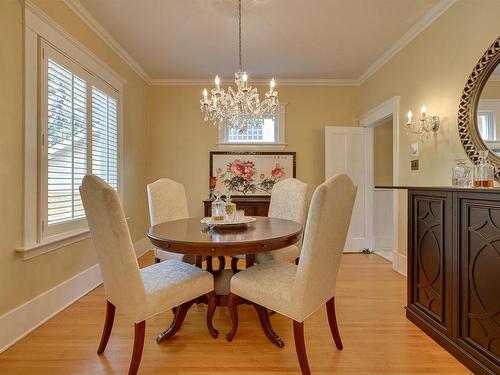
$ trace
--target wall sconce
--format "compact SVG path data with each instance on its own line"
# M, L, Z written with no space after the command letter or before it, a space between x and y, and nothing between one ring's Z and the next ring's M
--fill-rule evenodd
M425 104L421 109L421 113L420 117L416 123L413 123L412 120L413 114L411 110L408 111L407 116L408 120L407 123L407 127L410 132L418 135L423 136L430 132L437 132L440 124L440 120L438 116L427 116L427 110Z

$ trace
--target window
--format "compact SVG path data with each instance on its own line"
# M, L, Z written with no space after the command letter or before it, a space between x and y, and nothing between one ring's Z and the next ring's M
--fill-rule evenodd
M481 136L485 141L491 141L496 139L496 128L495 113L491 109L487 111L478 111L477 117L478 129Z
M91 74L83 67L58 51L47 43L42 43L42 49L40 97L40 127L41 131L40 164L40 200L39 209L41 240L87 227L83 205L78 191L85 174L95 174L102 178L114 188L118 190L118 93L99 78Z
M229 145L253 145L257 144L264 145L280 145L284 144L284 127L285 107L286 103L280 103L280 108L275 113L263 115L262 117L255 120L252 127L251 125L246 131L240 132L234 129L226 128L222 128L219 133L219 143Z
M24 10L24 225L24 243L15 250L21 254L24 260L90 237L79 192L83 176L89 173L98 174L121 194L121 120L123 84L127 82L71 35L67 33L28 1Z

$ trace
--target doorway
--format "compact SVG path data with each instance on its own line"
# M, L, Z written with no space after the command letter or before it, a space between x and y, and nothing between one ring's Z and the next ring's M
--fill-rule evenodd
M398 186L399 182L399 96L390 99L362 115L359 121L359 126L373 129L374 134L373 161L373 169L374 173L372 218L373 222L373 248L376 253L391 261L394 269L399 272L401 262L398 251L398 190L386 188L380 186Z

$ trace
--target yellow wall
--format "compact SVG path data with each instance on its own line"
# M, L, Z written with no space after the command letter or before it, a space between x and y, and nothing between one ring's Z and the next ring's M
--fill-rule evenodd
M203 87L195 86L151 86L148 95L148 113L150 124L150 173L149 180L153 181L161 177L170 177L184 184L189 200L190 215L203 215L202 200L208 198L208 177L209 151L217 149L218 131L211 123L205 123L199 110L199 102ZM297 151L297 177L309 184L309 194L324 178L324 126L355 126L359 107L359 87L291 86L279 86L280 101L288 103L286 107L286 141L288 145L286 151ZM260 88L261 93L266 88Z
M460 142L457 129L457 115L460 97L468 76L483 53L500 34L500 24L497 19L500 12L500 0L460 0L396 55L377 72L361 85L361 114L396 95L401 96L400 109L400 156L399 181L400 185L450 185L450 170L454 163L454 159L466 157ZM415 172L410 171L410 159L409 150L410 144L417 141L416 136L406 134L403 128L406 114L409 108L416 114L422 104L426 104L429 114L439 115L442 121L441 128L437 134L430 137L424 145L420 144L420 170ZM399 202L400 210L399 251L406 254L406 203L403 193Z
M88 240L24 261L14 252L15 248L22 246L23 236L23 68L23 6L19 0L1 0L0 5L0 106L2 135L0 141L0 205L1 209L0 224L1 231L0 252L0 315L5 312L29 300L86 269L96 263L95 256ZM131 217L129 223L134 241L144 237L147 215L145 187L146 175L146 86L143 80L130 69L126 64L61 1L36 0L36 4L65 29L91 50L127 81L124 93L124 203L126 214Z
M374 128L374 132L373 136L374 142L373 148L374 154L374 186L393 186L393 120L391 116L390 118Z

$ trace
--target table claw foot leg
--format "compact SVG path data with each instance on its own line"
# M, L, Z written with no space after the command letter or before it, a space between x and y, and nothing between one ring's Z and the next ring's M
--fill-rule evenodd
M213 315L214 315L217 304L217 297L215 293L215 291L212 291L206 295L207 297L207 302L208 306L207 309L207 326L209 331L211 335L214 339L218 337L218 330L216 330L213 326Z
M236 333L238 326L238 319L237 306L241 300L241 297L232 293L230 293L228 299L227 305L229 312L232 324L231 330L226 336L227 341L231 342L233 339Z
M190 307L194 304L196 300L192 300L177 307L176 309L174 318L169 328L164 331L157 336L156 341L159 344L164 341L169 339L174 336L181 327L187 313Z
M253 305L257 312L263 330L266 335L271 342L280 348L284 347L285 343L283 341L276 333L273 329L269 318L269 314L267 309L259 305L254 303Z

